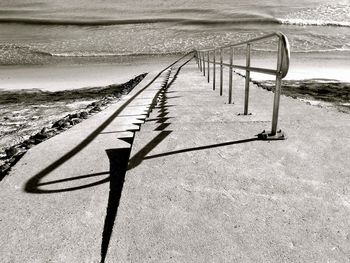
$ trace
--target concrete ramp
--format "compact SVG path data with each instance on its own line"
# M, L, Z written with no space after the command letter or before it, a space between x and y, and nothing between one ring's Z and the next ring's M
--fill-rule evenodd
M251 87L250 111L252 115L242 117L244 92L244 79L235 75L233 104L227 104L227 88L222 98L198 71L193 61L181 69L175 76L173 71L167 86L163 88L158 97L158 103L135 136L117 216L106 262L347 262L350 258L350 207L349 190L350 160L349 156L350 134L350 120L349 115L308 105L292 98L282 97L281 103L280 126L289 138L283 141L259 141L255 135L271 126L273 93L261 89L255 86Z
M67 131L31 149L0 184L1 262L348 262L350 258L350 156L350 115L332 110L314 107L292 98L281 97L279 125L288 136L288 140L274 141L260 141L255 135L271 126L273 93L252 85L250 93L250 115L242 117L244 93L244 79L238 76L234 78L233 98L234 104L228 104L226 82L223 96L209 84L198 70L194 60L184 60L165 71L154 81L152 73L122 101ZM227 70L224 75L228 79Z

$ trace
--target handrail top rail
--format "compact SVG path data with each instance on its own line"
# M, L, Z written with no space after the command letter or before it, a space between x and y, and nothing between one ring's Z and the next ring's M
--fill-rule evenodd
M232 44L230 44L214 48L200 49L195 49L195 51L200 52L205 52L218 50L227 48L239 46L253 43L254 42L258 42L262 40L274 37L277 37L282 40L288 38L281 32L275 32L259 37L255 38L245 41Z
M195 52L204 53L208 53L212 51L221 50L221 51L226 48L229 48L239 46L246 45L266 39L274 37L278 37L279 41L280 49L277 53L281 52L282 53L278 55L280 59L277 70L276 75L279 75L279 77L284 78L287 74L289 69L290 57L290 47L288 39L282 32L275 32L259 37L255 38L245 41L237 43L210 49L207 49L195 50ZM258 67L251 71L257 71ZM261 70L265 70L266 69L260 68ZM272 74L270 73L272 72L268 73L266 74Z

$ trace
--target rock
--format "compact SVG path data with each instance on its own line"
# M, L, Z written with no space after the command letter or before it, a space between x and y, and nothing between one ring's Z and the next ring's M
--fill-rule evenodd
M83 119L87 119L88 117L88 113L84 111L82 111L81 113L80 111L79 117Z
M6 163L0 167L0 172L3 173L7 171L10 167L10 164L8 163Z
M44 134L48 132L48 128L46 127L45 127L39 132L42 134Z
M100 107L101 106L96 106L93 108L88 112L93 113L94 113L98 112L102 110Z
M34 144L38 144L44 141L46 139L44 138L33 138L34 140Z
M64 125L64 120L63 119L56 121L52 126L52 128L58 128L62 127L63 123Z
M70 121L71 120L65 120L61 126L60 128L66 128L71 126Z
M22 145L25 149L29 149L35 145L35 139L29 139L24 141L23 140Z
M8 149L5 150L6 156L6 157L10 159L7 161L11 162L12 159L17 159L17 157L21 156L26 152L26 148L21 145L20 146L16 145L18 146L13 146Z
M70 123L71 125L75 125L81 122L82 122L82 120L78 118L73 118L75 119L71 119Z
M34 146L36 145L33 143L32 144L28 144L24 145L25 149L27 149L27 150L33 147ZM35 141L34 140L34 142L35 142Z
M95 102L92 103L87 106L88 107L94 107L98 104Z
M71 114L70 117L70 119L74 119L79 118L79 114L77 113L73 114Z
M13 156L19 153L21 151L17 148L15 147L11 147L7 149L5 149L6 156L8 157L8 158Z
M57 121L53 124L52 128L60 128L64 126L67 121L68 123L69 119L70 118L64 118L62 119L61 119Z
M22 142L22 146L23 144L26 148L26 145L33 144L35 143L35 140L31 138L29 139L28 139Z
M47 138L49 138L57 134L57 131L55 130L47 130L46 134L47 136Z
M37 138L33 139L36 141L34 143L35 145L40 143L44 141L46 139L42 139Z
M42 140L46 139L48 136L48 134L46 133L38 133L33 136L31 137L30 138Z
M30 137L28 141L23 145L27 148L28 147L27 145L33 144L37 144L45 140L50 137L54 134L54 131L48 130L47 128L43 128L42 131ZM60 129L60 127L57 128Z

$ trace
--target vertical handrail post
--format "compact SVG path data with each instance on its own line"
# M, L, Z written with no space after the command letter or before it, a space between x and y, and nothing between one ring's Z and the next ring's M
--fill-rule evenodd
M270 135L272 136L276 135L277 131L277 127L279 110L279 106L281 89L282 80L281 77L281 71L282 55L283 57L282 50L282 40L280 39L278 43L278 52L277 67L277 71L275 88L274 101L273 107L272 126Z
M233 47L230 47L230 58L229 75L229 93L228 104L231 104L232 102L232 75L233 67L232 69L233 61Z
M201 66L202 64L200 54L198 50L197 52L198 66L199 71L202 72Z
M198 65L200 72L201 70L201 62L200 57L200 53L198 50L197 54L198 60Z
M199 61L199 68L201 71L202 73L202 59L201 52L198 53Z
M216 80L216 51L214 48L213 55L213 90L215 90Z
M210 53L208 50L207 55L207 80L209 84L210 81Z
M247 115L248 113L249 95L250 74L250 70L247 69L246 71L245 88L245 92L244 109L244 115ZM250 42L249 44L248 42L246 49L246 67L249 68L250 66L251 46Z
M201 65L200 63L201 67L201 71L203 71L203 65L202 52L200 54Z
M220 48L220 96L222 96L223 92L223 48Z
M204 72L206 71L205 66L205 57L204 52L202 52L203 54L202 53L203 63L203 75L205 76L206 73Z
M197 52L198 63L198 67L201 72L202 70L202 63L201 59L200 54L201 53Z

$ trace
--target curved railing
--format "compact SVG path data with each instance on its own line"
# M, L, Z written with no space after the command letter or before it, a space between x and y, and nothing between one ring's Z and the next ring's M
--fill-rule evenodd
M216 79L216 65L220 65L220 95L222 95L223 85L223 67L226 66L230 68L229 73L229 90L228 103L232 103L232 72L234 68L246 71L244 110L244 115L248 115L249 93L250 72L255 72L265 74L274 75L276 78L276 84L273 107L272 126L270 131L259 134L260 138L265 139L284 139L285 137L282 131L277 131L277 127L282 79L287 75L289 69L290 53L289 43L287 38L283 33L277 32L242 42L219 47L210 49L195 50L195 54L200 71L203 71L203 75L207 75L208 82L210 82L210 64L213 64L213 88L215 91ZM251 67L251 45L272 38L278 38L277 65L275 69L258 67ZM233 64L233 54L234 48L240 47L242 46L246 46L246 66ZM229 49L229 63L224 63L223 60L225 49ZM220 57L219 63L216 60L216 55L219 51Z

